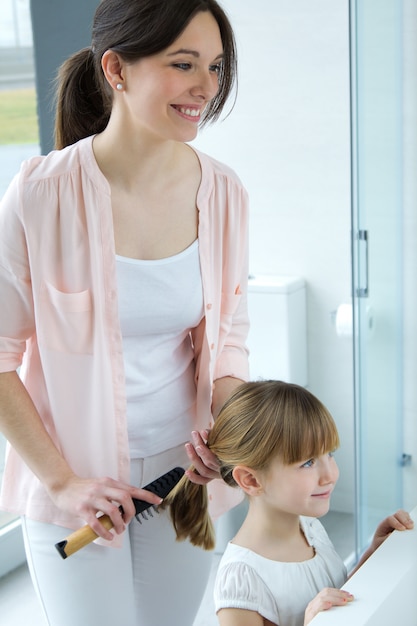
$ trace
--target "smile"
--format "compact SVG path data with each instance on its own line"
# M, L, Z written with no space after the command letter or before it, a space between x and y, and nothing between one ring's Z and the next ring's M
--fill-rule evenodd
M333 491L329 490L327 491L322 493L312 494L312 497L326 499L330 497L332 492Z
M200 115L200 111L199 109L179 108L180 112L186 115L193 116L191 117L196 117Z
M200 118L201 113L201 109L197 108L186 107L178 106L173 105L173 108L184 116L194 118Z

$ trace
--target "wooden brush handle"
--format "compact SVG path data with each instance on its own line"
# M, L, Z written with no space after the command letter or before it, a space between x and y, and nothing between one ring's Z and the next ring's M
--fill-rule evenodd
M86 525L68 536L67 538L55 544L57 550L64 560L71 555L96 539L99 536L92 530L90 526ZM184 474L184 469L181 467L175 467L144 487L144 489L157 495L162 499L166 497L173 488L179 481ZM136 517L145 510L153 506L150 502L134 498L132 499L135 506ZM98 518L103 525L107 530L111 529L113 525L108 515L103 515ZM123 509L120 505L119 510L123 516Z
M64 560L88 544L95 540L98 536L89 525L86 525L72 533L63 540L54 545ZM111 519L108 515L102 515L99 520L106 530L110 530L113 526Z

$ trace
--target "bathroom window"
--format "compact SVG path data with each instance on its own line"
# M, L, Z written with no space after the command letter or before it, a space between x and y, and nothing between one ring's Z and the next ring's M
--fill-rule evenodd
M0 198L2 197L12 178L18 170L22 161L32 156L40 153L36 101L32 34L30 10L30 0L2 0L2 15L0 24ZM20 528L15 515L0 511L0 575L18 565L24 559ZM0 483L3 475L6 446L6 439L0 433Z

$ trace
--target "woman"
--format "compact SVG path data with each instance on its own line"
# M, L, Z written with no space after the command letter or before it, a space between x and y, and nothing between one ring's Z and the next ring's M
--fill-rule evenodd
M197 472L187 472L192 480L203 484L218 476L216 461L201 438L227 397L248 375L246 340L248 325L246 301L247 265L247 194L231 169L192 149L186 142L195 138L199 125L217 119L232 90L237 66L233 33L226 15L214 0L104 0L95 11L91 48L78 52L62 66L58 82L55 152L25 162L2 201L0 216L0 287L4 304L0 320L0 427L10 443L2 490L1 507L22 515L26 548L32 576L50 625L125 623L129 625L192 624L206 585L211 560L203 550L177 542L165 512L139 525L133 521L133 496L158 505L159 498L140 488L173 467L193 462ZM53 544L87 522L107 546L93 544L62 562ZM236 501L211 486L214 516L226 510ZM96 517L100 512L111 516L115 533L105 530ZM187 443L192 430L194 443Z

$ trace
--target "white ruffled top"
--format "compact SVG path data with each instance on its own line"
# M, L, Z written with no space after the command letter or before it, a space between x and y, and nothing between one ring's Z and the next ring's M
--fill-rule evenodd
M228 544L219 565L214 588L214 599L216 612L223 608L236 608L254 611L278 626L304 626L304 612L309 602L325 587L340 588L346 582L347 572L343 562L334 547L320 521L315 518L300 517L301 527L308 543L314 548L315 554L313 558L302 562L281 562L268 559L248 549L232 543Z

